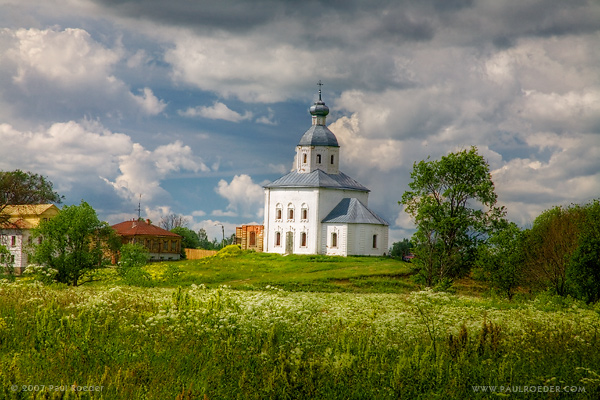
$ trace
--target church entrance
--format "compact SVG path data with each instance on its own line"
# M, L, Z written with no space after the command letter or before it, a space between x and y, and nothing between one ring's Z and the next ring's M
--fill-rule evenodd
M288 254L293 254L294 244L294 235L292 231L290 231L286 233L286 248L285 253Z

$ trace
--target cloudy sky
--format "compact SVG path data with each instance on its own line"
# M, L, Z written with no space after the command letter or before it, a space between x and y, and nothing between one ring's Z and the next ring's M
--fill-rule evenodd
M600 196L600 2L593 0L518 0L323 1L53 0L0 0L0 170L23 169L48 176L69 205L86 199L106 222L115 223L134 217L141 194L142 214L156 221L170 212L187 216L190 229L207 228L210 237L220 237L223 223L227 237L242 223L262 223L263 185L290 171L299 137L310 127L309 107L316 100L318 79L323 81L323 99L331 110L327 123L341 144L341 170L371 189L369 206L390 222L391 242L410 236L414 226L397 203L408 186L413 163L475 145L488 161L501 205L507 206L509 218L526 228L542 210L561 204L581 203Z

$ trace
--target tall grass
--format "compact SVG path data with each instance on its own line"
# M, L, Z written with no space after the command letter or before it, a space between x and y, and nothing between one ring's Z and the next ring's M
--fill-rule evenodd
M199 399L432 399L497 398L474 390L473 386L578 387L579 393L545 393L540 397L596 399L600 394L599 310L571 301L556 305L552 300L513 302L510 307L497 307L499 302L426 291L404 294L296 293L269 286L259 291L240 291L225 287L210 289L198 284L188 288L82 287L47 287L37 284L4 282L0 287L0 398ZM101 391L71 391L71 387L102 387ZM20 391L25 385L38 385L38 391ZM49 386L66 386L66 391L49 391Z

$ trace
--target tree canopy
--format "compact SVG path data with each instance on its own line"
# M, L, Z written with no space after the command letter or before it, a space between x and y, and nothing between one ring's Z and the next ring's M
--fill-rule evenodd
M56 271L56 281L70 285L77 286L85 273L101 267L109 263L110 253L119 247L119 241L113 229L106 223L99 220L94 209L83 200L80 205L65 206L57 216L49 220L41 222L38 228L33 230L33 237L42 239L41 243L34 246L32 258L33 262Z
M17 170L13 171L0 171L0 223L8 217L3 215L3 210L8 205L44 204L47 203L61 203L62 198L58 193L54 191L52 182L40 175L33 173Z
M470 149L448 154L439 160L414 163L409 186L411 190L405 192L400 203L405 206L405 211L412 216L418 228L411 241L415 246L416 262L427 285L458 276L474 257L474 251L479 241L484 240L496 224L502 220L505 214L504 208L495 207L497 199L488 165L484 158L478 154L476 146Z

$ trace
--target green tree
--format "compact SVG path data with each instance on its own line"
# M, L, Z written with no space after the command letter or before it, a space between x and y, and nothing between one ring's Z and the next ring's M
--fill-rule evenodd
M172 229L171 228L171 232L175 233L182 236L181 254L180 254L182 259L185 259L185 248L195 249L200 247L200 241L196 232L188 228L179 226Z
M402 241L393 243L390 252L390 256L400 258L411 253L413 245L412 244L409 240L409 239L404 238Z
M114 231L107 223L99 221L95 211L90 205L83 201L79 205L65 206L57 216L49 220L41 222L38 228L33 230L33 238L43 238L40 244L34 245L33 250L32 261L57 271L56 281L70 285L77 286L84 275L88 272L109 264L111 252L117 249L119 241Z
M141 268L147 264L150 258L148 250L142 245L137 243L123 244L120 250L120 255L116 270L124 278L131 269Z
M508 223L506 226L494 232L489 238L486 245L479 246L478 251L478 263L485 273L491 285L507 296L509 300L513 297L515 289L522 283L522 267L524 258L521 246L523 233L515 223Z
M122 246L120 250L120 258L116 268L119 275L129 284L144 286L150 285L152 281L151 275L142 269L148 262L150 258L149 252L143 245L136 243L129 243Z
M569 287L567 279L567 272L571 258L577 248L579 231L584 214L582 208L576 205L568 207L558 206L545 211L536 218L531 229L525 231L524 238L525 271L530 284L541 289L549 288L557 294L563 296L569 294Z
M569 267L567 271L567 279L570 284L574 296L589 303L600 301L600 201L596 200L582 208L584 215L580 223L577 246L569 262Z
M206 250L211 250L215 249L214 243L209 240L208 237L206 230L204 228L200 228L198 232L199 246L197 247Z
M449 154L436 161L423 161L414 164L409 186L411 190L404 193L400 202L415 221L417 230L412 239L414 245L415 263L420 270L420 274L428 286L454 278L467 271L478 243L485 238L502 219L505 214L504 208L495 207L497 199L488 165L484 158L477 153L476 146L471 149Z
M52 182L40 175L29 172L24 172L19 169L14 171L0 171L0 223L6 219L2 212L7 205L41 204L50 203L61 203L62 198L58 193L54 191Z

